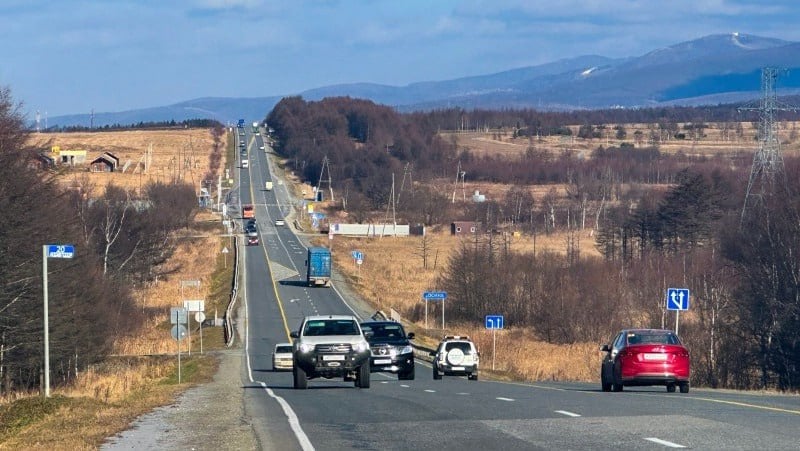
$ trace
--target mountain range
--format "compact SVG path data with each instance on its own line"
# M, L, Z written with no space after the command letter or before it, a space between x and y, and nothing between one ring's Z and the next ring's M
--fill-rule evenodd
M734 33L712 35L654 50L641 56L615 59L596 55L586 55L535 66L519 68L492 74L441 81L418 82L403 86L392 86L369 83L359 83L332 85L292 94L311 101L333 96L345 96L368 99L378 103L392 106L400 111L410 111L454 107L469 109L531 108L541 110L560 110L649 107L673 105L704 105L745 101L760 97L761 71L763 67L776 67L784 69L776 83L779 95L797 94L800 90L800 43L765 37ZM234 98L207 97L195 99L171 105L117 112L67 115L49 118L49 126L100 126L118 124L125 125L143 122L208 118L231 124L241 117L256 120L264 118L284 94L264 97Z

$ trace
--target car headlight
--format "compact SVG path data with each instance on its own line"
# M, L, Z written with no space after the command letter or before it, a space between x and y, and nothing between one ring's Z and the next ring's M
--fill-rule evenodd
M299 349L301 353L306 353L312 351L314 348L314 346L310 344L305 343L301 343L299 346Z
M413 348L409 345L399 349L399 354L406 354L413 353Z
M366 341L362 341L362 342L355 343L353 346L354 351L359 352L363 352L368 350L369 349L369 345Z

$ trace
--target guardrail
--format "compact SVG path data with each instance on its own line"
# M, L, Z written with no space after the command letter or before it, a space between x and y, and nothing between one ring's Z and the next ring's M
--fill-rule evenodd
M231 347L234 343L235 339L235 333L233 325L233 309L236 303L238 293L239 269L238 259L239 247L238 243L239 237L234 235L233 279L230 300L225 312L224 320L225 343L227 347Z

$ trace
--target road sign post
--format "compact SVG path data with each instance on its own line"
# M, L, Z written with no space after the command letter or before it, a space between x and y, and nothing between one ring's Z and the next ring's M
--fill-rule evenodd
M679 319L680 311L684 311L689 309L690 301L690 290L687 288L668 288L666 294L666 305L667 309L676 311L675 333L678 334L679 326Z
M428 301L442 301L442 330L446 329L445 328L445 320L444 305L444 301L447 297L447 293L443 291L429 291L423 293L423 298L425 302L425 328L428 329Z
M175 307L170 308L170 321L173 326L170 331L172 336L177 341L178 379L178 383L181 384L181 352L180 341L187 335L187 328L184 324L188 324L188 312L187 308Z
M48 288L48 275L47 262L48 258L72 259L74 256L74 245L69 245L48 244L43 246L43 324L44 330L43 334L44 348L44 397L50 397L50 390L49 333L49 311Z
M503 315L486 315L485 320L485 325L486 329L492 330L493 340L492 365L492 370L496 369L495 368L496 340L496 330L504 328L504 319Z

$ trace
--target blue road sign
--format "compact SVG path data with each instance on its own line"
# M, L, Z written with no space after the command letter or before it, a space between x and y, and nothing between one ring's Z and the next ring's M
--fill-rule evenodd
M504 329L504 319L503 315L486 315L485 319L485 323L486 329Z
M666 296L666 305L668 310L689 310L690 290L685 288L668 288Z
M363 252L355 250L351 252L353 259L358 260L363 260Z
M57 258L70 259L74 257L74 246L69 244L65 245L49 244L47 250L47 258Z
M446 299L447 297L447 293L442 291L434 291L430 292L424 292L423 294L423 298L427 301L442 301Z

